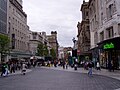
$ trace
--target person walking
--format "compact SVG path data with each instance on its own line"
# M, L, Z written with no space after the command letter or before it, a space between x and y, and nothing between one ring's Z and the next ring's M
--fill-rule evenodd
M5 63L3 63L2 66L2 71L1 76L3 76L3 74L4 74L6 70L5 71L6 66L5 68Z
M15 65L13 61L10 66L10 73L13 73L11 72L15 73Z
M89 68L88 75L89 76L93 75L92 74L92 63L91 60L88 64L88 70Z
M68 61L65 62L66 69L68 69Z
M24 62L22 65L22 74L25 75L26 71L26 64Z
M8 65L7 63L3 63L2 67L2 71L1 76L5 76L4 77L8 75L9 74Z
M97 70L101 70L100 67L100 63L98 61L96 66Z

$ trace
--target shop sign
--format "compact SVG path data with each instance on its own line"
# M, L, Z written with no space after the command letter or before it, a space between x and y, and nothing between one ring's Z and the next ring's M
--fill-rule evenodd
M113 49L115 47L113 43L107 43L102 47L105 49Z

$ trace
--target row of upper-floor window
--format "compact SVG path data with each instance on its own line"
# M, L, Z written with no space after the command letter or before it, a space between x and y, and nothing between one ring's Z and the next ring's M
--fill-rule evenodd
M107 21L111 19L112 19L112 17L115 13L117 11L115 5L114 4L110 4L108 8L106 8L106 14L102 12L101 13L100 20L101 18L100 23L101 21L101 25L103 25L104 18L106 18ZM92 20L91 19L90 27L91 25L91 30L94 30L97 26L99 22L96 20L96 14ZM105 15L106 15L106 16L105 17Z
M20 29L24 31L27 29L26 23L22 24L24 23L22 23L17 19L13 17L14 18L9 17L9 21L11 22L13 26L15 26Z
M9 30L8 30L8 34L14 33L15 34L15 37L20 37L22 40L29 40L30 39L30 36L26 32L21 32L20 30L14 28L11 28L10 23L9 23ZM11 30L12 29L12 30ZM25 33L26 33L26 34Z
M9 11L22 21L26 23L27 22L27 18L20 12L22 11L20 11L15 7L10 4L9 7Z
M113 15L115 14L117 10L116 11L116 6L114 4L110 4L108 8L106 8L106 14L102 12L101 13L101 25L103 25L103 22L105 18L107 19L105 20L109 21L111 18L112 20Z
M25 50L23 51L29 50L29 43L27 42L21 41L16 39L11 41L12 43L12 49Z
M94 36L95 43L99 43L97 42L100 41L102 41L106 39L112 38L116 35L115 31L113 27L110 27L105 30L99 33L99 36L97 33L97 31ZM120 36L120 25L118 25L118 33ZM99 37L99 41L98 39L98 35Z
M110 17L115 11L116 13L116 5L115 1L109 4L110 5L104 4L102 4L106 1L102 0L100 2L100 7L103 9L101 10L106 9L107 12L105 13L104 11L104 13L110 15L107 17ZM91 4L91 6L89 6L89 16L90 18L94 16L96 12L95 12L98 7L94 5L97 5L95 4ZM110 1L112 0L108 0ZM104 9L103 7L104 5Z
M32 39L37 40L42 40L43 39L42 35L41 35L36 32L34 33L32 33Z

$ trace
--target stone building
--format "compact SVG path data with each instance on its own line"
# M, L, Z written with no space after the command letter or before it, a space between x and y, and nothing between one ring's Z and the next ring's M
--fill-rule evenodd
M38 52L37 51L38 44L41 44L39 43L43 44L43 38L40 32L32 32L31 30L30 35L30 50L33 56L34 55Z
M49 43L52 49L53 48L54 49L56 53L56 57L58 58L58 45L57 36L57 32L55 31L51 31L51 35L47 35L47 38Z
M11 42L10 44L11 48L11 54L10 52L11 59L17 59L28 58L30 57L30 53L29 40L30 39L29 34L29 26L27 24L27 15L23 10L22 3L18 2L17 0L9 0L8 11L8 34L10 38ZM22 2L22 0L20 1Z
M30 34L30 50L33 56L34 55L38 52L37 51L38 44L41 44L46 45L49 52L50 54L50 49L51 47L48 41L47 37L46 32L35 32L31 31Z
M93 49L93 59L95 59L95 58L100 61L101 66L106 68L110 68L110 65L113 64L116 69L119 69L120 67L120 49L119 45L120 41L120 9L119 11L120 5L120 0L89 0L89 17L90 23L91 39L91 49Z
M90 42L90 46L92 53L92 59L95 63L97 61L99 57L98 52L99 54L97 47L98 39L98 35L99 21L99 10L98 1L100 0L89 0L89 16L90 30L90 37L91 35Z
M78 50L80 53L79 54L81 58L85 60L86 55L87 57L91 57L90 46L90 36L89 21L89 12L88 14L89 8L88 7L89 3L84 1L83 2L83 3L81 7L82 16L82 20L80 24L79 21L77 25L78 31L78 37L77 35L78 39Z

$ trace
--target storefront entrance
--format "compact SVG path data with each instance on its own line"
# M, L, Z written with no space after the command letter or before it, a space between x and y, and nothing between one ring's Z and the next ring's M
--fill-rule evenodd
M120 37L117 37L117 38L106 40L98 44L99 50L99 62L100 60L101 67L105 68L109 68L108 69L112 66L110 65L114 66L114 69L120 69L120 46L119 48L120 42Z

